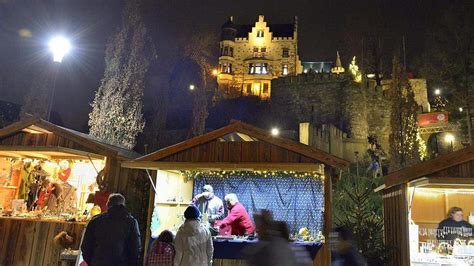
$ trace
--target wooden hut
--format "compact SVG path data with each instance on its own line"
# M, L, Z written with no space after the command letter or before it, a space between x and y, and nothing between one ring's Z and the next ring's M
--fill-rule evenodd
M385 241L387 246L393 250L391 265L420 265L429 261L438 265L452 265L447 260L455 258L438 254L442 249L438 248L440 243L440 233L437 229L439 222L446 218L448 210L454 206L462 208L466 217L471 214L471 223L474 222L474 178L474 146L443 155L436 158L392 173L384 177L384 185L378 189L383 194L385 233ZM461 261L454 261L455 265L464 265Z
M5 163L23 160L35 160L45 162L57 162L61 160L74 162L74 165L86 165L93 179L103 170L105 190L112 192L121 192L129 196L140 196L130 184L133 180L147 178L143 171L121 168L119 162L136 158L141 155L122 147L113 146L100 141L86 134L55 125L49 122L33 117L27 118L0 129L0 160ZM74 235L74 244L72 248L78 249L83 228L85 224L80 222L68 222L58 219L44 219L36 217L0 217L0 265L58 265L60 249L53 245L53 237L61 231L66 231ZM11 208L10 204L11 200L17 198L21 192L20 181L17 176L10 179L0 180L0 205L5 209ZM78 170L78 175L87 174ZM88 192L85 192L83 197L87 197ZM14 169L5 171L14 172ZM148 197L147 191L144 198ZM78 193L79 197L84 194ZM84 204L86 199L82 198ZM1 169L8 169L9 166Z
M256 172L275 171L285 171L297 173L306 172L320 172L324 177L324 198L323 233L327 240L331 227L331 181L338 173L337 169L347 168L349 162L295 141L272 135L266 131L239 121L232 121L229 125L200 136L195 137L177 144L157 151L132 161L122 163L122 167L157 170L158 176L156 188L156 198L171 190L175 190L175 186L171 187L169 178L172 174L176 177L173 182L181 182L178 186L181 191L179 197L167 202L165 197L157 201L153 193L151 201L156 203L150 205L149 214L149 222L150 222L154 205L168 217L181 213L188 204L192 196L192 183L187 178L182 178L181 173L188 171L252 171ZM315 260L320 265L330 265L330 255L328 245L324 245ZM160 172L163 172L167 181L160 184L159 178ZM225 262L217 260L216 265L220 264ZM171 209L177 210L171 214ZM173 220L170 225L177 222Z

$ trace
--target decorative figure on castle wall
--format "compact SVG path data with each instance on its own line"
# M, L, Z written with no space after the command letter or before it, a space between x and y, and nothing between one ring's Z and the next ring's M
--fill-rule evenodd
M369 147L366 153L370 156L371 162L368 168L367 169L367 174L371 174L374 178L383 175L382 162L386 159L386 155L382 147L379 143L378 139L376 135L370 135L366 138L368 139Z
M356 56L354 56L349 66L349 71L352 75L355 82L359 83L362 82L362 74L358 67L356 63Z

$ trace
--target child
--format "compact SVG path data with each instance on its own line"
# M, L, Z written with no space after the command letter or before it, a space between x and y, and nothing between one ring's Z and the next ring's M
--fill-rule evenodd
M159 235L158 239L153 242L149 251L145 259L145 266L172 266L174 261L175 253L175 249L172 244L174 239L172 232L165 230Z

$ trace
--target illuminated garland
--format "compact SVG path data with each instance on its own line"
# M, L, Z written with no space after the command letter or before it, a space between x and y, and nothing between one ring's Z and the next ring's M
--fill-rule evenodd
M200 176L213 177L225 178L234 177L259 177L263 178L278 177L283 177L306 178L310 177L314 178L325 179L319 172L306 172L284 171L235 171L182 171L180 172L190 180Z

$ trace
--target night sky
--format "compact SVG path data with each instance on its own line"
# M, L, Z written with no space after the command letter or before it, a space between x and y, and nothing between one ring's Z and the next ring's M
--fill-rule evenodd
M363 37L376 33L382 35L382 49L389 59L393 50L400 45L402 35L406 37L407 55L409 68L423 50L426 31L440 16L449 1L439 0L317 0L267 1L243 0L234 1L212 0L207 1L185 0L142 0L146 6L147 28L154 33L154 42L161 54L177 46L190 35L200 31L219 31L220 27L230 15L234 16L235 23L249 24L254 23L260 13L264 15L266 20L272 23L292 23L294 15L298 16L300 57L302 61L334 60L336 51L340 50L344 66L348 64L353 55L361 56ZM21 104L23 96L28 89L32 74L46 64L51 64L51 59L46 49L48 38L54 33L63 33L73 38L73 51L63 61L56 83L56 94L53 110L61 115L64 126L87 132L87 123L90 105L103 73L104 67L104 53L106 41L116 30L120 22L122 0L29 0L0 0L0 100ZM20 29L27 29L32 36L20 36ZM389 60L382 62L387 65Z

